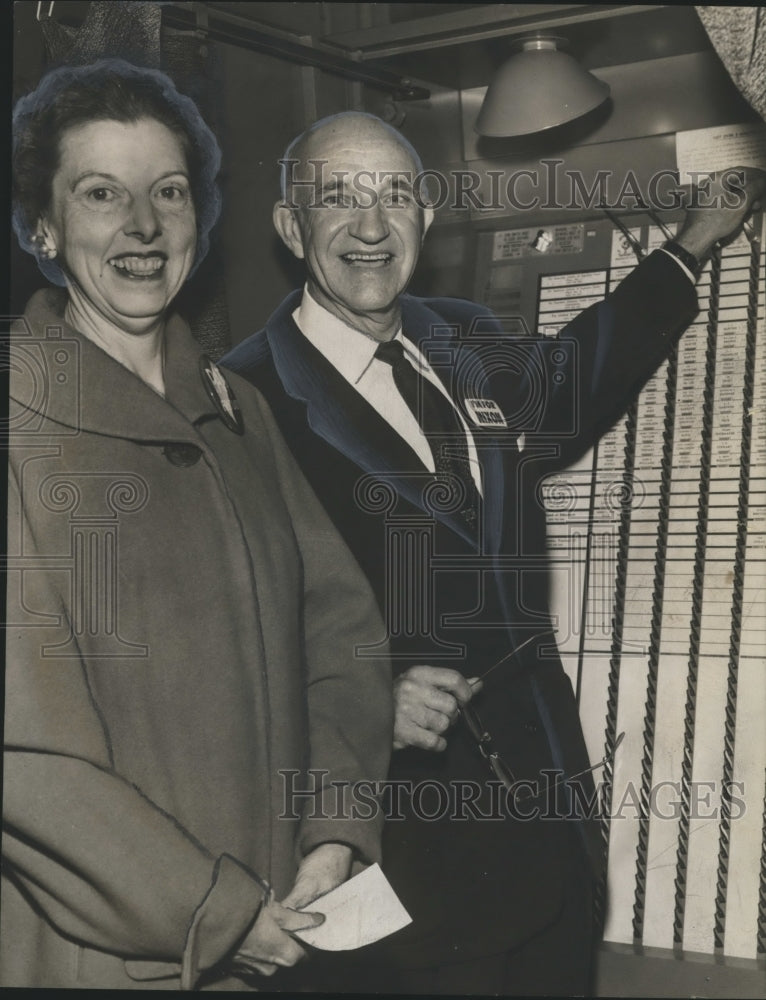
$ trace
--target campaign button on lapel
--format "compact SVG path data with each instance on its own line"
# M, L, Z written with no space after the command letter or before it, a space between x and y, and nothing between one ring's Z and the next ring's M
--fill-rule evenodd
M204 386L219 415L228 429L240 435L244 433L244 423L238 403L232 390L220 369L208 356L203 354L199 360L201 378Z
M468 414L476 426L492 428L504 428L508 426L503 414L497 403L491 399L477 398L466 398L464 402Z

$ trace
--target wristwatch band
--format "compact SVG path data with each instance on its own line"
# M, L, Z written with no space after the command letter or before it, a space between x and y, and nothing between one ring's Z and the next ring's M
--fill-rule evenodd
M674 256L690 271L697 277L702 269L702 264L695 255L681 246L676 241L670 240L663 244L663 249Z

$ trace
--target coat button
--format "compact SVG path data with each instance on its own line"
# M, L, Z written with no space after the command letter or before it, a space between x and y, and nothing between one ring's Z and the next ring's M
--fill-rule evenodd
M202 453L201 449L194 444L180 443L167 444L163 449L163 453L169 462L173 465L179 467L190 467L196 464L201 457Z

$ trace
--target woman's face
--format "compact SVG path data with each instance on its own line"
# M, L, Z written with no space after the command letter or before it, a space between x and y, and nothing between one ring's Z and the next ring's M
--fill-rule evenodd
M185 154L176 135L155 119L145 118L131 124L110 120L92 122L66 130L60 141L60 165L53 179L51 205L39 226L46 244L55 248L71 286L105 319L127 332L141 333L154 326L183 284L195 257L196 221Z

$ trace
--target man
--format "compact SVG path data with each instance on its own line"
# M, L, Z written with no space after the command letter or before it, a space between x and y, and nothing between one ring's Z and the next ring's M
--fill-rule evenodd
M260 387L301 467L369 578L388 623L396 671L394 753L391 775L405 792L392 803L384 840L384 868L414 919L411 926L364 957L368 968L350 973L344 985L361 990L424 993L582 993L588 990L592 937L591 886L601 860L595 822L581 818L583 795L592 795L587 756L571 687L552 644L547 602L544 511L536 498L540 478L585 450L609 426L663 359L697 310L692 271L717 239L737 229L764 177L749 184L738 211L692 211L677 243L647 259L606 301L586 311L561 332L558 360L550 367L537 433L519 433L534 365L495 365L485 340L501 344L498 320L478 304L452 299L422 300L405 294L433 214L413 185L422 167L415 151L397 132L373 116L350 112L319 121L291 144L283 161L283 199L274 207L274 225L288 248L307 264L307 287L288 296L262 330L238 346L222 362ZM550 447L574 399L580 417L575 438ZM498 805L499 790L521 790ZM575 777L581 806L570 791Z

